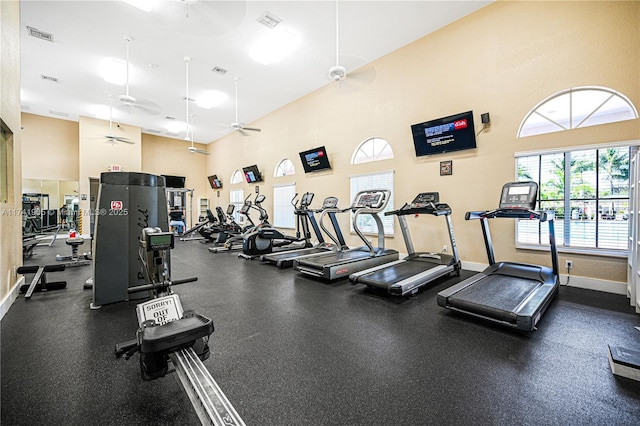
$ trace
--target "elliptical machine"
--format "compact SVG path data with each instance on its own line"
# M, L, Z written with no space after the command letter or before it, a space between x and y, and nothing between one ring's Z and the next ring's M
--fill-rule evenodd
M301 198L299 204L297 200L298 194L296 194L291 201L296 217L296 233L295 237L283 234L272 226L268 221L268 216L265 210L262 208L261 203L256 202L256 207L260 212L264 220L261 226L255 228L250 232L244 234L243 241L243 253L238 256L250 259L270 253L282 247L284 251L312 247L308 213L314 194L307 192Z

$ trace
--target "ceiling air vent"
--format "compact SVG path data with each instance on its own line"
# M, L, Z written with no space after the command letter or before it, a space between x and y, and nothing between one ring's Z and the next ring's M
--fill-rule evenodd
M213 72L220 75L225 75L227 72L227 70L223 68L216 66L215 66L210 70Z
M170 120L175 120L175 117L167 116L164 118Z
M55 83L59 83L59 79L51 76L41 75L41 78L44 80L50 81Z
M270 28L274 28L283 21L281 19L276 17L269 12L265 12L265 14L258 19L258 22Z
M142 129L143 134L144 133L153 134L160 134L161 132L160 130L150 129Z
M28 32L29 30L29 35L46 41L53 42L54 42L54 38L53 34L48 33L44 32L32 27L27 26Z
M50 114L65 117L69 117L69 114L65 112L56 111L52 110L49 111Z

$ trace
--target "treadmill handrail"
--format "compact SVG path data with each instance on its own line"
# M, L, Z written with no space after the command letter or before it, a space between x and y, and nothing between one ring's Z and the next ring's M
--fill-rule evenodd
M336 213L343 213L351 210L349 209L351 208L341 209L337 208L327 208L323 210L318 223L320 227L325 233L335 244L337 251L341 251L348 248L345 242L335 216ZM324 226L323 219L327 214L331 216L332 225L334 228L335 235Z
M376 223L376 225L378 232L378 243L377 247L381 249L385 249L384 227L381 219L378 213L382 211L386 207L391 196L391 191L387 189L373 189L371 190L361 191L357 194L351 207L354 212L352 223L357 234L369 249L371 256L375 256L375 250L372 244L365 236L361 230L357 227L357 219L360 214L367 214L371 215ZM380 205L374 208L368 206L360 207L356 207L356 202L363 193L372 193L381 193L384 197Z
M498 209L487 211L474 211L466 212L465 216L465 220L470 220L486 218L488 219L499 218L510 218L531 219L529 220L537 219L542 222L547 221L549 214L545 211L537 211L526 209Z

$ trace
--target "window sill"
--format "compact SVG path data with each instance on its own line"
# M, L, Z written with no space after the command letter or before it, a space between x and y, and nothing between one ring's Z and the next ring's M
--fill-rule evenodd
M558 253L576 254L580 255L604 257L617 258L621 258L625 259L628 258L628 250L612 250L600 249L596 250L587 248L567 247L557 247ZM550 252L549 246L530 245L520 244L516 244L516 250L524 250L543 251Z

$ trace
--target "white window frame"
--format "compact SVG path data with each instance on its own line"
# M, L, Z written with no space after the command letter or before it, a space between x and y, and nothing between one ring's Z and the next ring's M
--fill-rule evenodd
M230 180L230 184L238 184L244 182L244 177L243 173L239 170L235 170L232 174Z
M628 255L628 249L601 248L595 247L585 247L574 245L566 245L565 241L560 241L559 235L564 235L569 229L569 222L562 220L568 216L563 212L563 218L556 218L555 228L558 241L557 247L559 252L583 254L601 256L626 258ZM575 153L582 151L597 150L604 150L608 148L612 148L631 147L631 154L640 144L640 140L635 140L631 141L623 141L612 143L577 146L566 148L520 152L514 153L516 173L515 180L519 180L518 159L525 157L531 157L554 154ZM548 250L547 224L541 223L538 227L538 238L539 244L519 242L519 225L531 227L534 221L524 220L516 220L515 244L517 249ZM594 219L599 223L604 222L599 212L594 212ZM627 228L620 234L625 241L628 237L628 231ZM571 200L565 195L564 210ZM626 197L620 197L620 199L628 199L632 196L630 192ZM569 193L565 184L565 194ZM609 200L605 198L598 198L598 200ZM534 181L538 181L536 177L532 177ZM540 200L540 194L538 194L538 203ZM535 207L540 208L539 204ZM571 219L572 212L569 215Z
M373 137L367 139L357 146L352 155L351 164L361 164L369 162L386 160L395 158L394 157L393 149L387 140L379 137ZM386 155L382 155L386 152Z
M540 102L529 111L522 121L517 133L518 138L597 125L634 119L638 119L638 111L630 100L624 94L606 87L588 86L565 89L546 98ZM591 96L590 100L587 96ZM613 106L617 103L617 107Z
M278 228L291 229L295 229L296 221L294 209L291 203L292 198L296 195L296 186L295 181L291 183L279 184L273 186L273 226Z
M395 170L387 170L385 171L354 175L350 176L350 196L352 201L359 191L370 189L389 189L391 193L390 199L387 205L383 211L379 213L383 223L385 237L394 237L395 221L393 216L385 216L383 212L394 210L394 182ZM377 230L374 219L369 215L360 215L358 218L358 226L365 235L377 235ZM350 213L350 232L355 233L353 226L353 212Z
M244 189L240 188L241 189L231 189L229 193L230 200L230 204L233 204L235 207L233 216L235 221L240 224L245 222L245 216L240 214L239 211L242 207L244 203Z
M290 159L286 158L278 163L274 171L274 177L280 177L293 175L296 173L294 164Z

